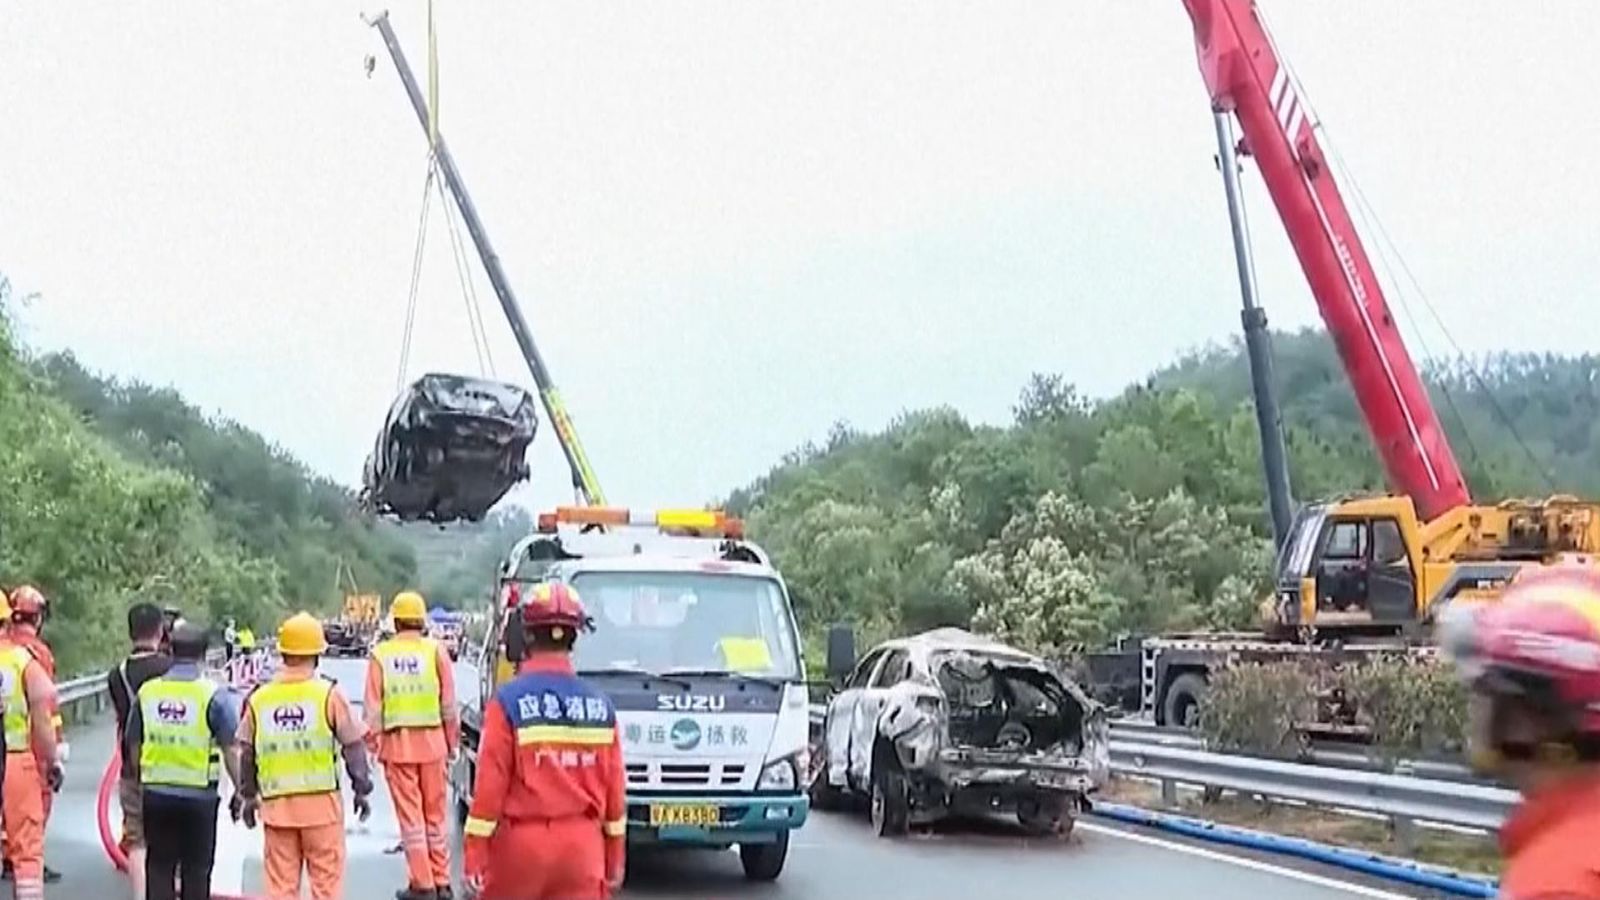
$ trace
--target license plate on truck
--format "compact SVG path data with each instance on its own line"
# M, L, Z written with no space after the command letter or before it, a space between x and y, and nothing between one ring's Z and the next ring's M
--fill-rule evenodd
M714 826L720 823L720 815L718 806L707 804L651 804L649 812L650 826Z

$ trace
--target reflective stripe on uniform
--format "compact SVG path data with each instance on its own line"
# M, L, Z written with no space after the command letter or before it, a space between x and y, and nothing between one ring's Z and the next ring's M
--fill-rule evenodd
M274 681L258 687L248 698L255 725L254 743L261 796L267 799L284 796L332 792L339 789L337 769L337 741L328 716L328 701L333 685L320 677L301 681Z
M485 838L492 836L496 829L498 822L470 817L465 821L464 832L467 836Z
M204 788L219 781L221 769L221 753L211 734L207 712L218 685L208 679L180 680L158 677L143 684L137 694L143 731L140 758L141 781L145 784Z
M17 752L28 750L31 744L31 719L25 689L25 669L33 657L21 646L7 646L0 649L0 694L4 703L4 740L6 751Z
M603 822L603 828L604 834L609 837L621 837L625 836L627 823L625 818Z
M615 738L614 728L608 727L603 728L561 725L530 725L517 728L517 742L519 746L547 743L563 743L589 745L608 745L613 743Z
M442 723L437 644L426 638L393 638L379 644L373 651L374 658L379 662L382 675L382 717L385 731L403 727L436 727Z

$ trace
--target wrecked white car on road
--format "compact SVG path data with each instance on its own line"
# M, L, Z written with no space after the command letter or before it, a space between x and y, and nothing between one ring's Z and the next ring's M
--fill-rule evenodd
M841 807L848 794L869 797L873 830L882 837L903 834L911 824L924 824L952 815L1014 813L1025 828L1039 834L1068 834L1076 815L1109 777L1108 731L1103 708L1039 657L960 629L946 628L885 642L856 661L849 630L836 628L828 637L828 672L839 689L829 702L813 751L811 797L818 808Z

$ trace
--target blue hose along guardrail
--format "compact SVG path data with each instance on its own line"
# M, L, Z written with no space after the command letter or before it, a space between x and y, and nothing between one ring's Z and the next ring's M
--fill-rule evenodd
M1380 878L1466 897L1492 898L1498 894L1498 882L1430 869L1419 864L1322 844L1307 840L1257 832L1186 817L1155 812L1119 804L1096 803L1093 808L1094 815L1125 823L1155 828L1215 843L1285 855L1342 868Z

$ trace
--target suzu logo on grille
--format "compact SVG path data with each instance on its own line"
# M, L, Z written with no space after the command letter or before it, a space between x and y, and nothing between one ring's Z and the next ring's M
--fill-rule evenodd
M701 729L698 723L691 719L680 719L671 726L669 737L671 743L677 750L684 751L693 750L701 741Z
M184 702L176 700L163 700L158 703L157 714L161 721L168 723L180 723L186 721L188 714L188 707Z
M299 705L277 707L272 713L271 718L277 728L287 731L305 731L307 715L304 707Z

